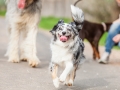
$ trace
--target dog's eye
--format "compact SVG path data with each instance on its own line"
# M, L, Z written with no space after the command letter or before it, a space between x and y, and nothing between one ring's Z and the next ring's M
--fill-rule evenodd
M59 30L62 30L61 26L60 28L59 26Z
M72 30L68 28L69 32L70 31Z

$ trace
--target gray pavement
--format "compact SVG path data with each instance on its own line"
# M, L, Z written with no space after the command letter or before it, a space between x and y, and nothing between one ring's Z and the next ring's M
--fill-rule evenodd
M4 57L9 39L8 35L7 34L5 19L4 18L0 18L0 90L56 90L54 86L53 85L50 73L49 74L48 68L50 60L51 55L49 45L51 37L49 33L50 32L40 31L38 33L37 40L37 44L38 56L41 61L41 65L36 68L31 68L28 64L27 62L13 63L8 63L6 57ZM85 43L86 48L85 49L86 61L82 66L77 72L77 75L73 87L68 87L61 85L59 89L60 90L120 90L120 51L116 50L113 50L113 51L110 58L110 62L108 65L104 65L100 64L96 61L92 60L92 51L91 46L87 43ZM104 47L100 47L100 50L101 54L103 53L104 49Z

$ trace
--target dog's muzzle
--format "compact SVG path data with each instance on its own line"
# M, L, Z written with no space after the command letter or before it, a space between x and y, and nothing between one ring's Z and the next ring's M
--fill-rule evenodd
M70 36L64 36L66 35L62 33L63 35L58 34L58 35L60 39L60 41L65 42L69 40Z

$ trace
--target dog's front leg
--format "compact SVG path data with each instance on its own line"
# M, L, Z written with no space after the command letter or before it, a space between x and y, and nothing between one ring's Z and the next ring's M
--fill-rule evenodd
M76 71L78 66L74 66L74 68L71 72L70 74L70 78L67 84L67 86L73 86L73 83L76 75Z
M40 63L40 62L37 56L36 55L36 37L37 31L37 27L30 27L29 25L29 28L27 32L26 33L26 37L22 45L24 53L24 55L23 55L27 60L28 61L30 66L35 67Z
M68 86L69 80L70 80L70 76L69 74L66 78L65 83L64 81L64 85Z
M54 86L57 88L59 87L59 80L57 76L58 69L58 65L57 65L53 63L52 62L50 69L51 67L52 77Z
M61 81L59 82L64 82L65 81L67 76L69 75L73 68L73 63L71 62L66 62L66 66L64 71L63 72L60 76L59 80Z
M10 30L10 40L7 52L5 55L6 56L10 57L9 58L8 61L11 62L18 63L19 61L18 49L19 37L20 33L18 29L17 31L16 29L12 27Z
M27 36L26 33L27 35L26 30L22 30L21 33L21 38L22 36L21 40L20 53L20 60L23 61L27 61L27 57L25 55L24 47L25 49L24 45L24 41Z

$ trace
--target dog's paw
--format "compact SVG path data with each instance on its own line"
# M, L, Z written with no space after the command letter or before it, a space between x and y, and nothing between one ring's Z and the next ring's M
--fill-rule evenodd
M69 82L65 83L66 86L73 86L73 80L70 79Z
M26 63L27 59L28 58L21 58L20 61L25 61Z
M53 81L54 86L57 88L59 88L59 79L57 78L56 77Z
M19 57L15 56L17 57L10 57L8 61L8 62L19 63L20 62Z
M64 83L64 85L66 85L67 86L69 82L69 79L66 79Z
M36 67L39 63L40 65L40 61L37 57L35 58L30 58L29 61L29 65L33 67Z
M62 75L59 77L59 81L62 83L65 82L66 78L64 75Z
M20 57L20 61L26 61L29 60L25 57Z

